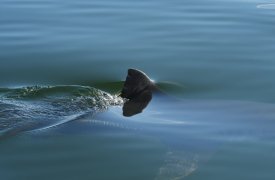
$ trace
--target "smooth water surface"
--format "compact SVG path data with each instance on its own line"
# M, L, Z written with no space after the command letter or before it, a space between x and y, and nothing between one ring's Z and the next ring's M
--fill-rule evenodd
M274 180L275 120L275 60L275 18L274 1L246 0L196 0L169 0L150 1L103 0L99 1L83 0L74 1L70 0L0 0L0 134L4 133L11 128L16 128L11 137L0 139L0 180L31 179L142 179L146 180L187 179L268 179ZM128 68L138 68L145 72L166 92L167 96L155 96L143 113L127 118L122 116L120 103L114 102L113 96L100 90L115 94L120 90Z

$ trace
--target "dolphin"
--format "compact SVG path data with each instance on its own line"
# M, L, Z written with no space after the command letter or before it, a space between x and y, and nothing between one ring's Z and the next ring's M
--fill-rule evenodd
M0 106L1 110L0 115L0 137L7 137L15 135L21 132L31 131L39 129L46 129L63 124L67 122L81 118L84 116L95 116L96 113L106 111L111 106L115 106L122 107L123 112L123 116L128 117L141 113L146 107L152 99L152 94L156 89L155 85L145 73L136 69L128 69L128 73L120 94L118 95L112 95L96 88L85 86L50 86L46 87L40 86L33 86L14 89L4 88L0 88Z
M126 116L131 116L142 112L142 111L148 104L151 101L152 97L152 93L157 90L157 88L151 79L143 72L139 70L135 69L128 69L128 73L122 89L121 92L120 96L127 99L128 100L124 102L123 107L123 115Z
M117 130L121 132L125 130L139 135L157 138L167 150L165 154L163 163L156 173L155 179L159 180L166 179L182 179L188 176L205 176L205 164L216 163L212 158L223 147L229 146L238 149L238 145L243 142L253 142L256 146L266 144L273 147L275 137L274 128L275 106L271 103L225 100L193 100L172 98L162 92L152 80L142 71L135 69L129 69L120 94L111 94L89 86L51 86L47 87L35 86L15 89L5 88L0 88L0 140L26 132L39 134L56 132L69 133L76 131L95 133L94 131L106 131Z

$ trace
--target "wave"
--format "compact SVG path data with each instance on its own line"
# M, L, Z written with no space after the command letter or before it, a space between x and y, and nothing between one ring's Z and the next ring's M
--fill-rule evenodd
M107 110L109 106L118 105L122 105L123 99L119 97L89 86L81 86L73 85L67 86L33 86L17 88L0 88L0 135L7 135L16 134L19 132L40 129L45 129L62 124L75 119L84 115L93 115L94 113Z
M265 4L261 4L257 5L257 8L266 9L275 9L275 3L267 3Z

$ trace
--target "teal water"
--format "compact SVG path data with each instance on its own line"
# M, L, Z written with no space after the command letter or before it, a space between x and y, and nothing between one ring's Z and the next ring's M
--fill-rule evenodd
M275 99L273 93L275 89L275 43L274 2L255 0L246 1L236 0L178 1L180 0L140 1L134 2L122 0L114 1L110 0L96 1L81 0L77 1L29 0L0 0L0 134L4 133L11 128L16 130L11 136L0 140L0 180L35 179L155 179L159 180L166 179L274 179ZM138 68L145 72L164 90L168 97L155 96L143 113L128 118L121 115L121 104L116 102L112 95L119 93L128 68Z

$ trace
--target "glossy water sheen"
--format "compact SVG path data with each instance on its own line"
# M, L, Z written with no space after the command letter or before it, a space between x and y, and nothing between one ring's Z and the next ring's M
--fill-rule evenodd
M149 179L239 179L243 180L260 179L274 180L275 120L275 60L275 18L274 1L265 2L258 0L161 0L157 1L149 0L132 1L122 0L102 0L98 1L86 0L0 0L0 124L1 132L10 125L7 119L15 117L16 121L46 122L47 126L58 122L59 126L21 133L17 136L0 140L0 180L59 179ZM40 86L62 87L49 100L60 105L60 99L74 99L71 89L97 88L113 93L118 93L129 67L140 68L156 81L169 94L178 98L154 97L144 113L128 118L121 116L121 106L104 107L105 112L77 117L88 111L94 112L94 105L87 100L95 98L96 94L84 94L78 96L77 105L68 103L68 109L49 105L43 94L31 99L19 99L13 96L7 99L5 94L15 88L36 85ZM66 121L76 117L77 121Z

